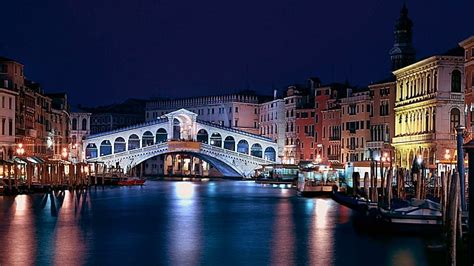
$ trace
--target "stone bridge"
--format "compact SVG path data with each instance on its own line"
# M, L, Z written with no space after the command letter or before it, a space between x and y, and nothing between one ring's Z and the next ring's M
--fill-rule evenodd
M174 112L169 113L154 121L125 128L90 136L84 141L86 160L90 162L102 162L108 166L118 166L129 171L149 159L159 155L172 154L189 154L207 162L225 176L241 176L246 177L251 176L256 168L263 164L275 163L276 159L277 144L270 139L243 131L221 126L213 123L197 120L197 115L185 109L181 109Z

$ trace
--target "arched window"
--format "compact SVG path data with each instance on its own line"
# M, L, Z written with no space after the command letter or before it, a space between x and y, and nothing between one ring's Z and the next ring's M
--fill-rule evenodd
M451 92L461 92L461 72L458 70L453 70L451 74Z
M156 135L156 143L160 143L168 141L167 140L167 131L163 128L161 128L157 130Z
M82 126L81 130L87 130L87 120L88 119L84 118L82 120Z
M115 139L114 143L114 147L113 152L116 153L122 152L126 151L126 143L124 138L120 137L119 137Z
M455 108L454 107L451 111L450 116L450 132L454 133L455 132L455 128L459 125L460 121L460 113L459 109Z
M428 93L431 93L431 76L428 74L426 78L426 85Z
M72 120L72 130L77 130L77 120L78 119L74 118Z

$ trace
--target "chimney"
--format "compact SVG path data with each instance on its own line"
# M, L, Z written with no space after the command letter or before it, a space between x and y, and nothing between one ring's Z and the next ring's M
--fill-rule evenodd
M277 91L275 88L273 94L273 99L276 100L277 98Z

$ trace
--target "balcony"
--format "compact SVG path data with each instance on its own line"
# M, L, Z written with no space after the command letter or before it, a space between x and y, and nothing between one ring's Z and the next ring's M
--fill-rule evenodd
M385 142L383 141L369 141L366 143L366 147L369 149L382 149L384 146Z
M393 138L393 144L397 144L413 142L420 142L434 141L436 138L434 133L424 133L426 134L422 134L403 136L397 136Z
M339 136L330 136L329 139L331 141L338 141L342 138Z

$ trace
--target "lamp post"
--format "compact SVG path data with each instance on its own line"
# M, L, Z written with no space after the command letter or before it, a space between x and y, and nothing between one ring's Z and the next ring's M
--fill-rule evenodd
M445 165L445 174L447 177L448 163L449 162L450 162L451 155L450 154L450 150L448 149L446 149L444 157L446 162Z
M25 153L25 149L23 148L23 144L21 143L19 143L17 148L16 151L17 155L21 156Z

